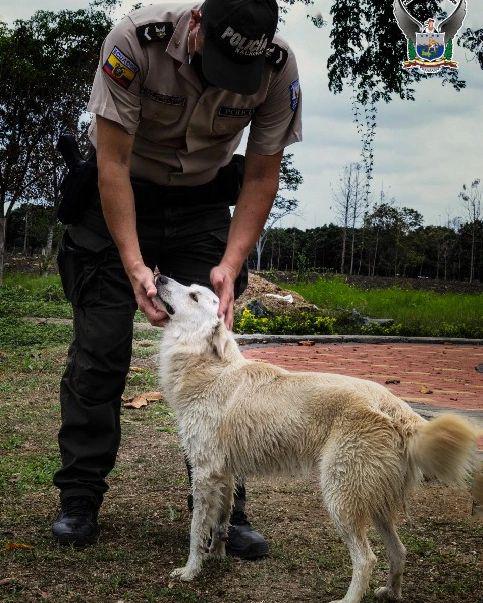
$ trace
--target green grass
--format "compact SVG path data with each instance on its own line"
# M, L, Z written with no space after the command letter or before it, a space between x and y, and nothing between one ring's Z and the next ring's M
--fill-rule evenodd
M395 326L389 329L389 333L412 336L483 337L483 294L467 294L447 293L441 294L429 291L405 290L395 287L383 289L364 290L348 284L339 278L322 278L312 283L298 283L284 286L300 294L307 300L329 312L350 311L354 309L370 317L395 319Z
M4 284L0 288L0 317L17 317L30 316L46 318L72 318L71 306L65 298L59 275L40 276L21 273L6 274Z

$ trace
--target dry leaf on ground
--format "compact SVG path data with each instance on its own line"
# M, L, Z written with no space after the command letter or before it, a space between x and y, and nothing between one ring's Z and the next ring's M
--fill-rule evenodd
M419 391L424 394L432 394L433 392L432 390L427 387L423 385L420 389Z
M306 347L314 346L315 344L315 342L310 340L300 340L302 341L298 341L298 345L301 346L308 346Z
M162 393L158 391L151 391L126 399L123 398L125 408L131 408L138 409L148 405L148 404L162 400Z
M5 545L5 549L8 550L28 549L32 549L33 545L22 543L8 541Z
M146 369L144 367L130 366L130 372L138 373L145 372Z
M401 380L393 378L395 379L387 379L385 382L385 384L400 384L400 381Z

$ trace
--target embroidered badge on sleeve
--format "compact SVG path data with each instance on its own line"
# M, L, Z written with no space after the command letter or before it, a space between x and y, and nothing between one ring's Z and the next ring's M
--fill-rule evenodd
M126 89L128 88L139 70L139 67L120 50L115 46L111 52L103 66L104 73L122 87Z
M292 82L289 87L290 95L290 102L291 110L294 111L296 110L298 105L300 92L300 86L299 79L297 79Z

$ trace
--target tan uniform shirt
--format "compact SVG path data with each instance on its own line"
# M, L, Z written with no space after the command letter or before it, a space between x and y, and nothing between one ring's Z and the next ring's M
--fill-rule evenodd
M247 150L263 155L272 155L294 142L301 140L301 103L296 60L288 45L278 37L273 40L289 54L284 66L279 70L267 62L259 91L252 95L241 95L210 86L204 89L189 61L187 42L191 9L200 5L162 3L137 10L125 17L110 33L104 41L88 107L89 111L119 124L134 137L131 172L133 176L164 185L200 185L212 180L219 169L230 161L240 141L244 127L251 124ZM89 133L92 143L96 146L96 127L94 118Z

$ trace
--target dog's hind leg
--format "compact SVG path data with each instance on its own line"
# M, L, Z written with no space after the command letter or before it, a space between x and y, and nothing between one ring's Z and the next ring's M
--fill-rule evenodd
M376 589L375 594L377 599L392 601L402 601L401 590L402 578L405 564L406 550L399 538L392 519L380 516L375 519L375 526L382 538L385 546L390 564L390 569L386 586Z
M321 484L324 501L330 516L337 530L341 536L349 551L352 563L352 577L350 585L343 599L331 603L360 603L368 587L376 559L368 541L367 534L370 518L368 503L361 489L357 488L360 476L356 467L344 458L344 450L335 448L323 457L321 464Z
M192 482L193 504L193 511L190 538L190 550L188 560L185 566L176 569L171 573L171 577L177 577L184 581L189 581L195 578L201 570L203 556L207 551L207 545L211 530L218 520L221 505L224 482L219 477L203 474L194 470Z
M225 557L225 545L228 535L230 516L233 504L233 498L235 486L235 481L233 476L229 476L224 483L222 489L222 496L221 507L218 520L213 527L212 532L212 540L209 553L214 557Z
M349 551L352 563L352 579L348 590L343 599L331 602L334 603L360 603L369 586L369 583L376 560L367 538L367 526L350 526L350 522L342 521L340 516L336 513L330 513L341 536Z

